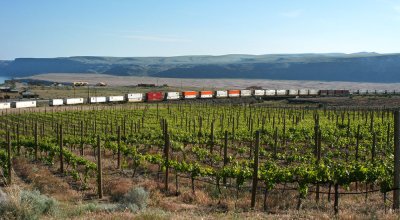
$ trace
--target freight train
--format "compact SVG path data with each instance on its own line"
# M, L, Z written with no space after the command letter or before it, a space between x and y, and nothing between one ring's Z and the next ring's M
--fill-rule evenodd
M53 99L49 100L49 106L76 105L88 103L88 104L105 103L141 102L155 102L179 100L210 99L235 98L244 97L269 98L310 97L339 96L362 95L375 95L396 94L400 94L400 91L396 90L353 90L355 91L347 90L336 90L294 89L285 90L277 89L266 89L268 90L260 89L251 90L245 89L247 90L223 90L211 91L213 90L197 91L169 92L160 92L134 93L116 96L101 96L89 97L87 100L83 98L75 98ZM19 108L25 108L36 107L37 105L36 101L28 100L30 101L14 101L10 103L6 102L0 103L0 109Z

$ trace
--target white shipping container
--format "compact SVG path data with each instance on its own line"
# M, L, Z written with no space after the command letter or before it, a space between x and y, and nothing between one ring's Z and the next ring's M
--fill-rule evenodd
M268 96L275 96L276 94L276 90L265 90L265 95Z
M254 90L254 95L257 96L264 96L265 94L265 90Z
M9 103L0 103L0 109L7 109L11 108L11 104Z
M309 90L305 89L302 89L298 90L298 95L300 95L305 96L309 94Z
M82 104L84 103L84 99L82 98L65 98L64 100L64 104L67 105Z
M246 97L251 96L251 90L241 90L241 97Z
M367 94L368 92L368 90L363 89L359 89L361 90L358 90L358 94Z
M298 90L296 90L290 89L292 90L288 90L288 95L293 96L293 95L297 96L298 94Z
M167 92L167 94L166 99L169 100L179 100L180 98L180 93L178 92Z
M63 105L63 99L52 99L51 101L50 99L49 105L52 106L58 106Z
M90 103L102 103L106 102L106 97L90 97L89 102Z
M228 97L228 92L226 91L216 91L216 97L219 98L223 98Z
M11 107L14 108L23 108L36 107L36 101L15 101L11 103Z
M387 92L384 90L376 90L376 94L385 94Z
M309 89L311 90L307 90L309 91L309 95L318 95L318 93L319 91L315 89Z
M139 102L143 101L143 94L141 93L131 93L133 94L128 94L126 95L128 103L129 102Z
M123 102L124 100L124 96L109 96L108 98L107 96L107 101L110 102Z
M279 96L283 96L287 95L287 91L285 90L276 90L276 95Z

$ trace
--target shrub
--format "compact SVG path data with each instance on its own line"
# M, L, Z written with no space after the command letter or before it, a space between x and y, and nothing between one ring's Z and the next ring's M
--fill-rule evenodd
M23 190L21 191L17 188L9 190L11 191L8 194L8 199L0 202L0 213L1 219L39 219L43 215L55 215L58 209L58 205L57 201L44 195L41 195L39 191L31 191Z
M127 192L124 196L121 202L120 208L123 209L128 209L132 212L136 212L140 210L145 209L147 206L147 202L149 195L150 194L141 187L137 187L139 188L134 188Z

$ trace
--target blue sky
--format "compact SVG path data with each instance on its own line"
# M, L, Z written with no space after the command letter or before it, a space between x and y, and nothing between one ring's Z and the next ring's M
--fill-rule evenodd
M400 0L195 0L38 0L0 0L0 59L13 59L17 57L51 57L92 55L97 56L161 56L194 55L248 54L344 52L350 53L363 51L385 53L400 52Z

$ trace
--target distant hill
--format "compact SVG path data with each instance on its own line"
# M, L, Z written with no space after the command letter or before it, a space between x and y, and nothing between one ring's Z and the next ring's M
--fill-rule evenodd
M263 79L302 80L335 81L370 82L400 82L400 54L357 53L353 54L327 53L329 54L284 54L262 55L240 55L206 56L149 57L92 57L88 56L82 57L38 58L18 58L12 61L0 61L0 75L5 75L13 77L22 77L45 73L92 73L128 76L146 76L180 78L240 78Z

